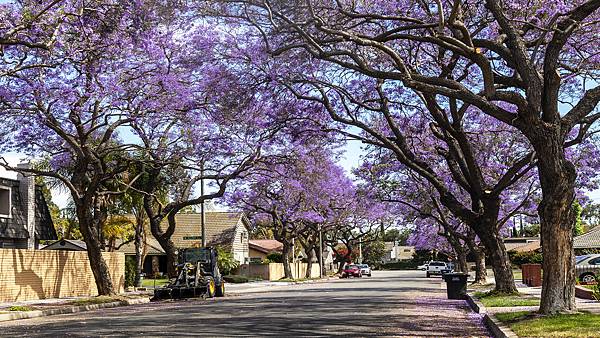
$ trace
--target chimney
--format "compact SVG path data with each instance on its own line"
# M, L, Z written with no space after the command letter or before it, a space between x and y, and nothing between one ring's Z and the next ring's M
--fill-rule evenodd
M25 218L25 227L29 234L29 237L27 241L27 249L35 249L36 245L35 232L35 177L31 175L26 176L20 173L19 172L17 178L20 183L20 190L22 201L23 211ZM18 168L27 169L31 167L29 163L22 163L17 165Z

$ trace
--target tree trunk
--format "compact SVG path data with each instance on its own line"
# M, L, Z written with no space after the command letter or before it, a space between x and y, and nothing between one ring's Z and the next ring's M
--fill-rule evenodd
M469 273L467 262L467 258L466 251L463 249L456 252L457 258L457 263L458 271L465 273Z
M464 273L468 273L467 260L467 253L461 241L452 234L448 232L449 233L439 233L446 238L448 242L451 246L456 256L456 266L457 270Z
M94 276L99 296L100 295L112 295L116 294L109 269L102 255L101 244L99 239L97 226L94 226L94 217L91 211L91 206L81 203L76 206L80 228L82 235L87 247L87 252L92 272Z
M487 283L486 256L484 250L475 245L471 251L475 258L475 279L473 284L486 285Z
M136 272L134 281L134 285L141 287L141 276L144 262L146 254L146 233L143 220L136 220L135 243L135 250Z
M490 258L495 281L495 291L507 294L511 294L517 292L512 271L512 267L504 244L502 239L498 232L494 230L483 231L478 234L480 238L481 242L484 246Z
M284 278L289 279L293 279L293 276L289 260L291 251L291 244L287 241L283 241L282 259L282 263L284 268Z
M574 189L575 185L576 173L574 166L565 158L562 140L550 132L542 143L533 144L538 156L538 169L542 191L542 200L538 208L541 226L541 243L543 255L543 280L540 313L544 314L567 313L576 311L575 296L575 276L574 271L573 228L575 217L572 207L575 195Z
M307 263L305 275L305 278L309 279L313 277L311 274L312 267L312 263L313 259L315 256L313 249L315 247L311 246L310 245L310 249L306 252L307 256Z

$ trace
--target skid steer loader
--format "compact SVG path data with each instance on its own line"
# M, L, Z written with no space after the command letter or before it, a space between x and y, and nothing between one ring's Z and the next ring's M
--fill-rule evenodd
M166 286L155 289L154 294L153 301L165 299L174 299L204 297L208 298L217 297L223 297L225 292L225 286L217 264L217 254L216 249L209 247L203 248L190 248L182 250L178 256L179 263L177 267L178 277L174 279Z

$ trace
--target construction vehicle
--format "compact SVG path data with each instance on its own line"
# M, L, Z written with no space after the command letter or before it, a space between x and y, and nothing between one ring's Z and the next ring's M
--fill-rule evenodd
M177 278L173 279L168 285L155 289L153 300L190 298L201 297L206 298L219 297L223 297L225 292L225 285L217 264L217 253L215 249L210 247L202 248L190 248L182 250L178 255Z

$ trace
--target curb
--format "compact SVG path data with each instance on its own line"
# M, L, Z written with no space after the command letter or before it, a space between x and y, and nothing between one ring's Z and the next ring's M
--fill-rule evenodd
M486 313L483 318L484 322L486 326L490 331L494 337L499 338L519 338L510 328L499 321L491 314Z
M466 300L469 305L474 312L482 314L486 314L487 310L483 304L478 300L474 298L469 294L467 292L466 296Z
M49 316L72 313L91 311L100 309L148 303L150 302L149 298L137 298L128 300L99 304L95 304L75 306L51 309L19 312L4 314L0 314L0 322L41 317Z
M484 305L478 300L467 293L466 296L466 300L468 304L474 312L478 313L483 315L483 322L486 327L495 338L518 338L518 336L507 326L497 320L493 314L488 313Z

